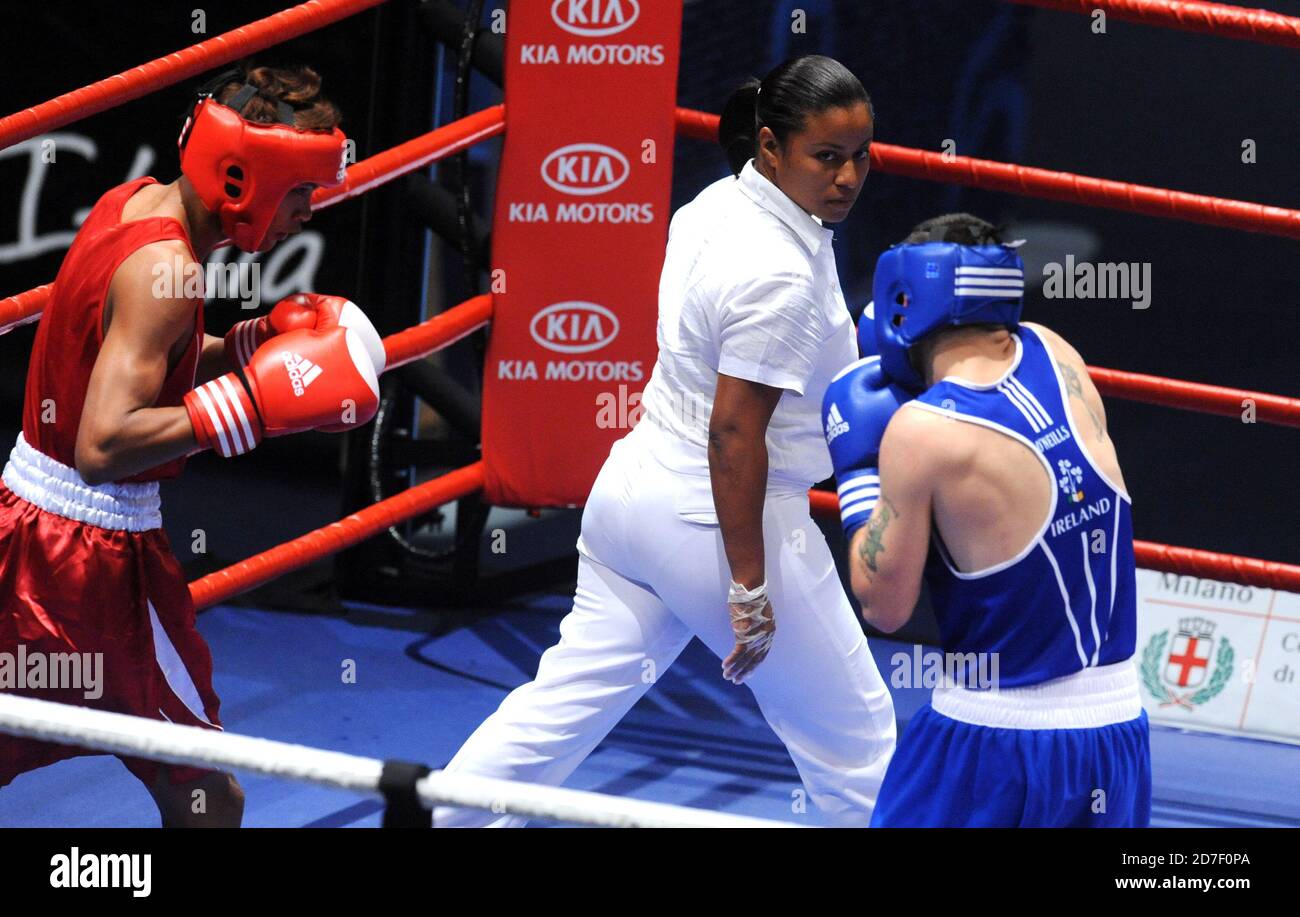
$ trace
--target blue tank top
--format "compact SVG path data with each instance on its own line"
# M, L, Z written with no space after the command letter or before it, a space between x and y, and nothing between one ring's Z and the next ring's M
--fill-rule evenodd
M956 569L936 530L926 575L945 653L997 653L999 683L1003 688L1030 685L1131 658L1136 648L1136 590L1130 498L1095 467L1067 409L1068 393L1050 352L1034 330L1022 326L1017 337L1017 356L1007 373L993 384L979 385L951 378L940 381L916 399L916 406L1001 432L1033 449L1053 481L1052 507L1038 535L1014 558L984 570L964 574Z

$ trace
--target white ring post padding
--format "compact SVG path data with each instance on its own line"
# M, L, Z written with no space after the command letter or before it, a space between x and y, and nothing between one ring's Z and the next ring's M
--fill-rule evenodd
M217 770L237 769L380 796L378 788L383 761L343 753L13 695L0 692L0 733L93 748L101 751ZM418 792L426 805L446 804L609 827L796 827L790 823L745 817L603 794L437 771L417 783Z

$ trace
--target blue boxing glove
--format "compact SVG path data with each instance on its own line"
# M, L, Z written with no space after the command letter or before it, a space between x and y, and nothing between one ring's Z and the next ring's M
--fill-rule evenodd
M858 349L860 358L879 354L875 331L874 300L866 306L859 319L856 332Z
M842 522L846 537L850 538L857 529L868 521L880 495L878 459L880 444L890 419L902 404L912 399L910 394L887 378L882 371L879 355L858 360L844 369L832 379L823 399L824 432L835 470Z

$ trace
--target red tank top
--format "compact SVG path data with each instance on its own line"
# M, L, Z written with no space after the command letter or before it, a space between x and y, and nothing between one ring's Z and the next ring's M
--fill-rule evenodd
M27 444L69 467L75 467L75 444L90 377L103 341L102 313L114 273L126 258L147 244L165 240L189 241L183 226L174 218L154 217L122 223L121 215L128 198L155 179L144 176L111 189L101 197L84 222L63 260L38 327L27 374L22 432ZM180 406L185 393L193 388L198 357L204 335L202 304L196 310L194 335L179 361L166 377L154 407ZM141 483L178 476L186 460L182 457L122 480ZM53 422L42 422L48 404L53 410Z

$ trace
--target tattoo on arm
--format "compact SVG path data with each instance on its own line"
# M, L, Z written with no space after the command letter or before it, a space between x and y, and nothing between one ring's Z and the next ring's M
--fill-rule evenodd
M897 509L887 496L882 495L881 501L866 526L866 534L860 545L859 555L872 573L878 572L877 555L884 551L883 542L884 534L891 521L899 516Z
M1069 392L1077 397L1084 406L1096 429L1098 441L1104 437L1104 424L1102 420L1085 398L1080 379L1077 372L1073 366L1064 362L1058 362L1059 366Z

